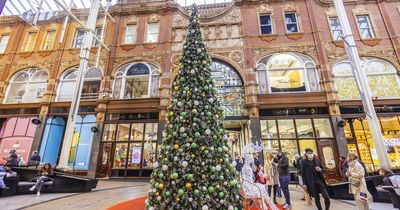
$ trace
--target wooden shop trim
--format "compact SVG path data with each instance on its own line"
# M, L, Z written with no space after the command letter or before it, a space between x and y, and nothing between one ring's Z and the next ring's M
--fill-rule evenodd
M285 33L285 34L288 38L296 41L300 39L304 36L305 33L303 32L297 32L295 33Z
M49 105L49 107L70 107L71 103L72 102L66 101L67 102L62 101L64 102L51 102ZM98 103L97 100L93 100L91 101L82 101L80 102L80 106L97 106Z
M396 98L398 99L373 99L374 106L375 105L387 105L400 104L400 98ZM344 100L340 101L340 106L362 106L362 104L361 100Z
M320 106L327 106L327 95L323 92L311 92L309 93L283 93L263 94L259 94L257 98L258 102L262 108L289 107L297 107Z
M126 113L125 110L129 110L127 112L135 111L138 112L135 110L147 110L158 111L158 110L160 106L160 98L142 98L138 99L130 99L114 100L110 100L108 104L107 105L107 110L108 112L113 111L117 111L121 113L123 112Z
M40 103L21 103L17 104L0 104L0 109L16 109L21 108L19 109L24 108L39 108L41 107Z

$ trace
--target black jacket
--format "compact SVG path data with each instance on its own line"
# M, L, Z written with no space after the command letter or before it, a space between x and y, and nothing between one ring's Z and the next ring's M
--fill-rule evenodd
M303 185L307 185L307 190L310 195L314 197L320 195L316 195L315 184L317 179L321 180L322 184L326 185L324 177L324 170L319 159L315 158L313 160L315 164L316 167L320 167L322 169L319 173L315 168L310 168L308 164L308 159L305 158L301 160L301 165L302 165L301 169L301 173L303 181Z
M289 163L289 161L285 154L282 154L282 155L278 162L278 166L279 176L290 176Z
M384 185L387 186L393 186L393 185L390 180L390 177L394 175L392 172L389 172L385 174L383 180Z

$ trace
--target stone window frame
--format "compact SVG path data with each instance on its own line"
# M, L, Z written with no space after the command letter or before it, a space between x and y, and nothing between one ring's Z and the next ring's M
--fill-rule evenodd
M273 10L270 6L266 5L263 5L257 9L257 18L258 26L259 36L270 36L277 35L277 33L275 21L275 17L273 11ZM270 15L271 21L271 27L272 33L270 34L262 34L261 29L260 15L261 16L263 15Z
M129 21L124 24L124 28L122 40L122 45L133 45L137 44L138 38L138 27L139 29L137 21ZM127 27L130 25L135 25L136 29L135 28L136 33L136 37L133 43L127 43L126 41Z
M75 28L73 37L71 47L73 49L80 49L80 47L76 47L75 44L76 46L76 37L79 30L83 30L84 32L84 28L80 27L76 27L78 28ZM83 38L84 40L84 37Z
M147 19L145 31L144 35L145 35L144 39L144 43L147 44L155 44L160 42L160 17L158 15L154 14L152 15ZM149 42L147 39L148 34L149 24L153 24L156 23L158 24L158 32L157 41L153 42Z
M334 15L327 15L327 21L329 28L331 37L333 42L344 41L340 38L341 39L335 39L333 32L333 30L331 24L331 18L336 18L339 20L340 30L342 35L342 27L340 21L340 20L336 14Z
M9 47L10 40L11 38L11 33L0 33L0 42L2 41L3 37L7 36L9 37L4 49L4 52L0 52L0 56L2 54L5 54L7 52L7 48Z
M51 27L53 28L48 28L46 29L42 40L40 46L40 50L43 51L50 51L54 50L54 47L57 39L57 35L58 31L57 28L55 28ZM54 41L50 49L44 49L46 42L49 31L50 32L52 31L56 32L55 33Z
M373 18L374 17L372 12L368 9L364 8L357 8L352 10L353 16L357 29L360 39L361 40L374 40L379 39L380 36L379 35L376 24ZM361 31L358 23L357 16L368 16L368 21L369 19L370 26L373 31L374 35L374 37L370 38L362 38Z
M302 30L303 27L302 27L300 15L297 9L296 10L290 9L286 10L284 10L282 11L284 27L285 29L285 34L293 34L300 33L304 32ZM285 15L289 13L294 13L296 17L297 30L298 28L297 32L292 32L288 31L287 26L287 24L285 18L286 18Z
M37 44L39 33L40 35L40 31L37 29L30 29L26 31L26 34L25 34L23 43L20 49L21 51L22 52L27 53L32 52L34 51ZM28 41L29 35L30 34L32 33L36 33L36 37L34 42L32 50L26 50L26 46Z

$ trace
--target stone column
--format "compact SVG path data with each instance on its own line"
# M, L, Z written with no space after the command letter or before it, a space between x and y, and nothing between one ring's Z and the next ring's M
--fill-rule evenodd
M92 179L96 178L97 165L100 149L102 137L103 129L104 131L104 124L106 113L106 103L99 103L97 107L98 113L97 111L96 119L96 123L95 128L96 126L99 130L95 133L93 133L93 139L90 158L88 171L87 173L87 177Z

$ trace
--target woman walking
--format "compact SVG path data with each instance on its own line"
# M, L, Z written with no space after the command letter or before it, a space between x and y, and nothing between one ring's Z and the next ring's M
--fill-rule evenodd
M37 190L37 196L40 196L40 193L44 182L47 182L52 180L53 176L54 176L52 167L50 163L45 163L39 172L38 177L36 177L36 184L28 190L32 191Z
M360 210L369 210L369 204L372 203L372 197L370 193L368 191L366 183L364 176L365 175L365 171L363 167L358 160L358 156L356 154L350 153L348 156L348 167L349 167L346 173L347 178L348 176L349 186L349 193L353 194L358 208Z
M264 168L265 174L267 181L268 193L271 198L271 192L273 189L273 202L277 205L276 196L278 190L279 178L279 173L277 167L277 163L274 162L273 154L269 153L265 155L267 156L266 161L264 161Z

